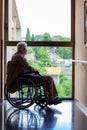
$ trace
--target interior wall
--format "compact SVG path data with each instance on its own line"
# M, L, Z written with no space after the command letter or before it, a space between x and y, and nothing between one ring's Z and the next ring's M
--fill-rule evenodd
M0 0L0 102L2 98L2 88L1 90L2 84L2 67L1 69L2 63L2 0Z
M84 44L84 0L75 0L75 59L83 60L87 60L87 48ZM77 63L75 63L75 99L79 100L81 103L87 106L87 64Z

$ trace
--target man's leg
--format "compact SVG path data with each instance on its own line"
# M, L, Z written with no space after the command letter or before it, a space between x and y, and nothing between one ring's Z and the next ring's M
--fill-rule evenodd
M43 80L46 84L49 90L49 97L48 98L49 102L56 100L56 103L55 104L59 102L61 102L59 98L58 97L58 93L56 89L56 87L54 83L53 78L51 76L43 75L42 78Z

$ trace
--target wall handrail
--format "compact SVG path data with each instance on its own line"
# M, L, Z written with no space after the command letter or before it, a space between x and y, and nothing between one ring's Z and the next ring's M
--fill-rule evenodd
M74 59L70 60L75 63L82 63L87 64L87 61L85 60L72 60Z
M87 64L87 61L86 60L82 60L72 59L59 59L57 60L61 61L65 62L63 61L67 62L68 60L68 62L77 63Z

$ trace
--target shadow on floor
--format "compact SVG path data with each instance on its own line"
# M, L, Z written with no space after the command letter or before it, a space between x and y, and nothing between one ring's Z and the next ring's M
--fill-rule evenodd
M0 125L0 130L83 130L81 129L86 130L87 128L87 116L82 112L78 106L75 101L63 101L62 103L55 106L55 105L50 106L44 109L42 109L36 105L35 104L27 109L19 109L21 110L16 109L9 104L8 102L0 104L0 122L2 122L2 125Z
M7 112L7 118L5 122L6 129L18 130L22 129L21 130L25 129L24 130L26 129L27 130L29 129L30 130L42 130L51 129L49 128L54 129L55 126L57 122L58 118L55 116L53 115L56 114L60 114L60 115L62 114L60 110L59 112L57 109L47 107L46 109L42 109L36 105L33 108L34 111L33 112L31 108L31 110L29 109L13 110L12 106L10 109L9 107L9 110Z

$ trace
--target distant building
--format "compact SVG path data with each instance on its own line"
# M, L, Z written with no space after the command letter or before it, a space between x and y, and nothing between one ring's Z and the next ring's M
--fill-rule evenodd
M52 76L53 79L55 83L55 85L58 85L59 83L59 76L61 72L61 68L59 67L46 67L46 70L49 75Z
M18 41L22 40L21 39L21 22L19 16L17 7L16 2L15 0L9 0L9 6L10 4L9 9L9 40Z

